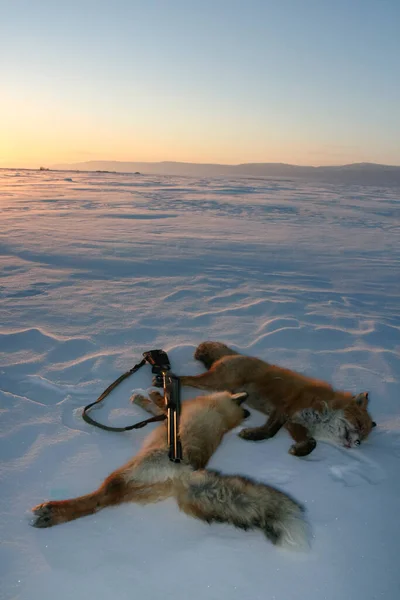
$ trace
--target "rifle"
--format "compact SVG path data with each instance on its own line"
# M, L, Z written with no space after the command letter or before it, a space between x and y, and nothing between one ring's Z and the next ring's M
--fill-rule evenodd
M167 413L167 426L168 436L169 458L171 461L179 463L182 459L182 451L181 442L179 438L179 422L181 406L180 399L180 381L178 377L172 373L168 357L166 353L162 350L154 350L142 353L145 359L152 367L152 372L155 376L155 381L156 385L162 384L164 392L164 400Z
M143 359L131 369L123 374L106 389L95 401L84 407L82 415L83 419L88 423L107 431L122 432L143 427L149 423L162 420L167 419L168 444L169 450L168 454L171 461L179 463L182 459L182 451L181 442L179 438L179 421L181 408L180 395L180 382L179 377L172 373L168 355L161 349L148 351L143 353ZM152 371L155 376L156 384L163 387L164 391L164 400L167 414L158 415L132 425L124 427L113 427L99 423L87 414L90 409L95 405L99 403L120 383L126 378L134 373L148 362L152 367Z

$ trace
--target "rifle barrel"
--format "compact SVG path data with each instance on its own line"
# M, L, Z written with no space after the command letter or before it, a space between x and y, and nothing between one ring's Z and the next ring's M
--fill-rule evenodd
M180 379L168 371L163 371L164 393L164 399L167 410L167 418L169 457L172 462L180 462L182 459L182 449L179 437L180 398Z

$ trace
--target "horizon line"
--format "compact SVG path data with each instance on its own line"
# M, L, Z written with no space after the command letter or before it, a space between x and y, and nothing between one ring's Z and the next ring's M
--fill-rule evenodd
M379 166L400 167L400 164L381 163L366 161L358 161L347 163L334 164L330 163L322 165L313 165L311 164L303 165L278 161L258 161L231 163L186 161L182 160L162 160L156 161L134 160L97 159L92 159L90 160L55 163L54 168L59 164L86 164L98 162L119 163L130 163L153 164L183 164L190 165L213 166L234 167L252 165L264 165L285 166L303 168L311 168L338 167L357 166L364 165Z
M178 164L189 165L210 166L233 167L237 167L253 165L263 165L278 166L293 167L302 169L307 168L317 169L326 168L336 168L356 166L365 166L388 167L400 168L400 164L380 163L365 161L335 164L314 165L310 164L306 165L300 165L295 163L277 162L247 162L231 163L197 162L178 160L167 160L155 161L133 160L95 159L83 161L59 162L46 167L44 162L40 167L6 166L0 165L0 170L19 170L39 170L42 168L53 170L65 170L65 168L60 168L61 165L69 166L74 165L83 165L93 163L112 163L119 164L124 163L157 165L158 164Z

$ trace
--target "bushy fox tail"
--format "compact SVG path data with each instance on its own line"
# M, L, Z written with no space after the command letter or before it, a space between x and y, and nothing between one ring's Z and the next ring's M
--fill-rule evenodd
M275 545L293 549L298 549L308 546L308 528L304 515L304 508L290 497L276 489L242 476L226 476L214 471L200 470L192 473L180 483L176 496L179 507L186 513L209 523L216 522L226 522L244 530L253 529L260 529Z
M224 344L219 342L205 341L198 346L195 351L194 358L200 361L204 364L207 369L210 369L213 363L225 356L232 355L237 355L238 353Z

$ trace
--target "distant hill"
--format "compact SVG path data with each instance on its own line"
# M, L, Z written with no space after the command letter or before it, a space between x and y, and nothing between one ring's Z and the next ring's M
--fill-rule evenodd
M174 162L129 162L100 160L75 163L54 165L53 168L65 170L98 171L109 171L131 173L138 172L146 174L189 176L197 177L206 176L255 177L292 178L300 178L312 181L319 181L366 185L400 185L400 166L393 166L370 163L356 163L339 166L323 166L319 167L299 166L281 163L247 163L235 165Z

